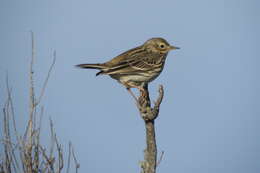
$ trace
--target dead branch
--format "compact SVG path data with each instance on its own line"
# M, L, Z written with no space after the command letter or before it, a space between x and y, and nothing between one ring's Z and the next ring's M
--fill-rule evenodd
M156 166L158 167L160 164L162 160L164 155L164 151L162 151L159 159L157 162Z
M72 145L72 154L74 161L76 173L78 173L78 168L79 170L80 165L77 160L75 154L74 148Z
M37 100L36 98L34 80L34 72L33 68L35 60L35 45L33 32L31 32L32 43L32 51L29 70L29 113L29 118L26 127L25 133L18 134L20 133L16 126L14 106L13 104L12 95L8 80L8 75L6 78L7 98L3 108L3 121L1 121L3 129L3 139L0 139L0 143L3 144L3 153L0 153L0 173L9 173L13 172L18 173L61 173L63 167L63 151L61 146L58 141L57 137L54 130L54 125L50 119L51 135L51 145L48 149L42 145L40 141L41 127L43 112L43 107L40 107L40 111L37 110L45 92L48 82L56 60L56 52L53 53L53 61L50 67L39 96ZM76 159L74 151L70 143L70 152L71 152L76 166L75 171L78 172L79 165ZM15 135L14 140L12 137L13 133ZM35 121L39 118L39 122Z
M159 164L161 162L161 158L157 163L157 148L156 144L155 127L155 119L158 117L159 113L160 106L163 98L164 92L163 87L161 84L159 87L159 95L157 99L154 103L154 107L151 107L150 99L149 94L148 85L144 85L144 91L141 92L138 101L137 106L139 110L141 117L144 121L145 122L146 136L146 143L147 145L144 154L144 161L141 162L142 173L154 173L156 172L156 168Z
M68 164L66 173L69 173L70 168L71 154L71 143L69 141L69 152L68 161L67 166Z
M56 51L54 51L53 54L53 61L50 67L47 75L42 88L41 93L37 101L36 100L36 105L38 105L41 101L44 94L45 90L47 86L48 81L50 77L52 71L56 61Z

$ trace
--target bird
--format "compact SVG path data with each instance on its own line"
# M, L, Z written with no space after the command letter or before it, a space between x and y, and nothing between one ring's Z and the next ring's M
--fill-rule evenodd
M95 76L104 75L108 75L112 78L116 80L124 86L125 86L132 96L131 88L136 88L140 90L140 92L144 90L144 86L146 85L158 77L164 68L166 58L169 52L169 51L179 49L181 48L171 45L163 38L157 37L159 38L152 38L146 41L141 45L125 52L104 63L88 64L80 64L76 65L76 67L88 69L96 69L100 71Z

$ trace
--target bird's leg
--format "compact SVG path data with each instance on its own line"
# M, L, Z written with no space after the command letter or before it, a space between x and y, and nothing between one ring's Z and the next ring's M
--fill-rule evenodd
M139 87L138 88L140 92L140 97L142 97L146 95L147 94L146 90L142 87L141 86Z
M148 84L144 83L143 85L139 86L138 87L138 88L140 92L140 96L138 100L139 104L143 107L151 106L150 105L150 101L148 89Z
M149 96L148 89L148 84L147 83L143 83L143 84L137 87L139 89L140 93L140 97L147 97L148 94Z
M138 100L134 94L131 90L130 88L126 88L127 90L130 94L135 100L137 103L138 101Z
M141 110L148 105L150 105L150 102L148 90L148 84L144 83L141 85L135 85L129 82L130 83L125 83L126 88L131 95L132 95L136 102L137 107ZM130 88L137 88L140 92L140 96L137 98L133 93ZM149 100L149 102L146 101Z

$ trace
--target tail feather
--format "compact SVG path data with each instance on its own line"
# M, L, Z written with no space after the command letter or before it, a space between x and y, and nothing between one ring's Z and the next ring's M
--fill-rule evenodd
M101 70L97 73L96 72L96 76L101 75L99 74L103 74L103 72L105 71Z
M83 68L92 69L96 69L100 70L97 74L96 72L96 76L101 75L99 74L103 74L104 71L102 70L106 68L107 67L102 64L79 64L77 65L76 66L76 67Z
M100 69L100 70L104 68L105 68L105 66L101 64L79 64L75 66L81 68L96 69Z

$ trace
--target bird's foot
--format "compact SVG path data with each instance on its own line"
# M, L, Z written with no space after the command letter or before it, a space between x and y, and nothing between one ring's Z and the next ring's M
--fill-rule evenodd
M130 88L126 88L127 90L130 94L135 100L137 103L138 101L138 100L136 96L134 94Z

